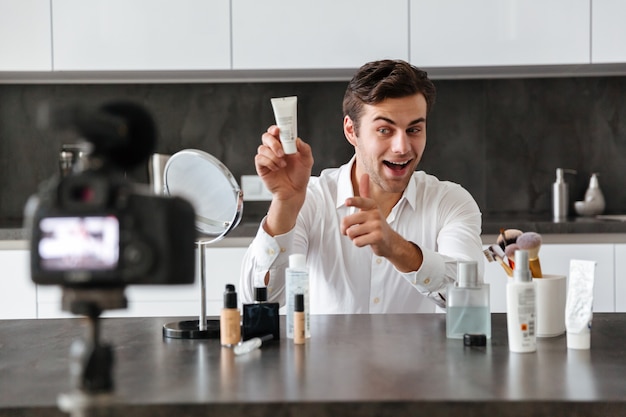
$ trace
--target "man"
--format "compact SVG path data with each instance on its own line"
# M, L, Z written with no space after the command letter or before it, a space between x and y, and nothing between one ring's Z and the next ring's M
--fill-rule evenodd
M360 68L348 85L343 102L345 137L355 150L355 155L348 163L338 168L324 170L319 177L310 177L313 160L310 145L297 138L297 154L285 156L279 138L279 129L272 125L263 136L255 160L256 170L273 196L269 210L244 258L240 286L243 302L252 302L255 286L267 286L270 300L285 304L284 275L290 253L306 254L310 277L310 310L312 314L435 312L435 306L445 307L446 286L456 279L456 260L476 260L482 278L481 213L473 198L459 185L442 181L421 171L414 172L425 149L427 115L435 100L435 88L426 73L403 61L384 60L369 63Z

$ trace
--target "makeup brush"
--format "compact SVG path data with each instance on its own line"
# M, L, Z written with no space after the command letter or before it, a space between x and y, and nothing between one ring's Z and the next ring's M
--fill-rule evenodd
M501 228L496 242L504 251L509 244L516 243L517 238L524 232L518 229L507 229Z
M528 251L529 262L529 266L533 278L542 278L542 273L538 253L541 247L542 239L540 234L533 232L525 232L518 237L516 242L520 249Z
M519 249L520 249L516 242L512 244L508 245L507 245L504 251L505 252L506 260L512 269L513 268L515 264L514 260L515 256L515 251Z
M503 268L508 276L513 277L513 271L511 267L504 261L504 251L496 244L494 244L489 247L483 251L486 257L489 262L497 261Z

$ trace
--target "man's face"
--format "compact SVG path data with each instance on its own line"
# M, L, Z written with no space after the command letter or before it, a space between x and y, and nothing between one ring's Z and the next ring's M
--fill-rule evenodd
M406 187L422 156L426 142L426 126L427 104L423 94L418 94L401 98L387 99L375 105L364 105L358 135L351 120L347 116L344 122L344 129L346 136L355 149L357 159L357 180L364 173L369 174L372 185L376 188L373 192L382 191L388 193L402 193Z

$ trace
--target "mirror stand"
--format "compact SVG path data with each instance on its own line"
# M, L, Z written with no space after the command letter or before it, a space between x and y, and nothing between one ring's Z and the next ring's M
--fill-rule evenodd
M207 320L206 309L206 260L205 247L209 242L200 239L196 243L197 247L200 273L200 290L201 294L200 298L201 302L199 319L167 323L163 327L163 336L168 338L189 339L199 339L220 338L220 323L219 319L215 319Z

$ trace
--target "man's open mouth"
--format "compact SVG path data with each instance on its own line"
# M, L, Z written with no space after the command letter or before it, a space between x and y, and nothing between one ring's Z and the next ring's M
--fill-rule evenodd
M401 171L408 166L408 164L412 161L408 160L410 161L399 162L383 161L384 164L391 169L395 171Z

